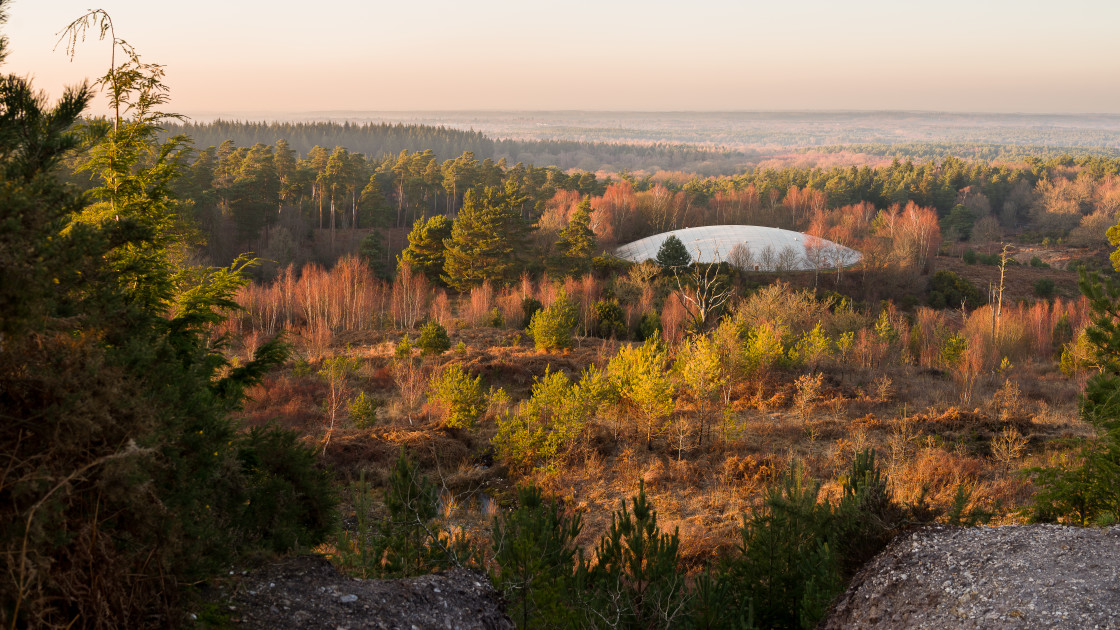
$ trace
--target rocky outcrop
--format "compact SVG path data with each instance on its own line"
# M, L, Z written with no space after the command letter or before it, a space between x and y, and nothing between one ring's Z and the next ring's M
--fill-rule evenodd
M237 627L262 630L305 629L383 629L512 630L515 626L505 613L503 600L485 576L459 569L409 579L387 580L360 580L341 575L326 559L316 556L298 556L252 572L240 578L228 601L233 622Z
M984 628L1120 628L1120 528L1091 529L1046 525L977 528L929 527L899 538L861 570L819 627L830 630L861 628L896 629L929 628L945 629Z

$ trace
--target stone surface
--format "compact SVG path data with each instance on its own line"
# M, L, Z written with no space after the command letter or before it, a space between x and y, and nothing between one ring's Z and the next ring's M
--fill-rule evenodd
M831 630L873 627L887 629L935 628L951 629L1050 628L1120 628L1120 528L1093 529L1046 525L1020 525L989 528L928 527L898 538L859 572L845 594L840 597L820 627Z
M408 579L390 580L361 580L343 576L324 558L317 556L298 556L253 571L227 586L233 624L237 627L249 629L383 629L512 630L515 626L505 613L501 596L484 576L460 569Z

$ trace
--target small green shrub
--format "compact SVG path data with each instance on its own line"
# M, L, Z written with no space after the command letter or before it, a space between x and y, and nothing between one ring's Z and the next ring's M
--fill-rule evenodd
M353 424L356 428L363 429L369 428L375 425L377 421L376 412L379 406L379 401L369 396L364 391L350 401L348 406L349 416Z
M637 336L638 341L645 341L651 339L659 339L661 335L661 326L659 314L654 311L648 311L642 315L638 325Z
M527 328L530 324L534 315L543 308L542 302L532 297L524 297L521 304L523 316L523 321L522 328Z
M562 290L556 300L549 306L536 312L530 322L529 329L534 338L534 344L537 349L546 351L571 348L572 344L572 330L578 323L578 311Z
M1053 297L1055 290L1055 284L1054 280L1047 278L1043 278L1034 282L1033 289L1035 296L1042 298L1048 298Z
M423 354L430 355L437 355L441 354L449 349L451 345L446 329L436 320L431 320L423 326L416 344Z
M486 410L486 397L481 384L481 376L472 377L458 364L452 363L432 376L431 383L430 396L444 407L446 412L446 426L454 428L470 428Z
M969 248L963 252L962 259L965 263L969 265L973 265L977 263L977 253L973 249Z
M504 325L504 319L498 307L494 307L489 314L488 323L489 327L499 328Z
M938 271L930 278L928 300L931 308L959 308L962 304L971 308L977 307L985 302L981 294L973 284L955 273L945 270Z
M593 308L595 317L597 321L595 333L602 338L624 339L626 335L626 326L624 320L624 312L615 299L600 299L595 303Z
M491 577L495 587L502 591L509 603L508 611L521 628L542 627L577 627L578 618L571 607L573 584L573 566L576 559L577 539L582 528L580 514L568 516L557 502L543 501L540 489L533 486L518 487L519 507L506 513L494 521L492 541L495 564Z
M1042 261L1041 258L1037 256L1033 256L1029 262L1030 266L1036 268L1050 268L1049 264Z

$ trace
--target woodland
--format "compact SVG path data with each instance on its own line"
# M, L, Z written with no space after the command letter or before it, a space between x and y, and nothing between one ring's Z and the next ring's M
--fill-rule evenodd
M0 78L0 439L4 461L0 475L0 622L9 627L230 627L238 618L206 585L287 553L318 552L357 578L408 576L459 566L490 576L519 627L638 628L802 628L815 626L860 566L900 533L933 522L964 526L1030 522L1107 526L1120 519L1120 433L1115 406L1120 386L1120 292L1110 277L1120 262L1120 160L1107 155L983 154L983 146L841 166L747 166L713 175L701 165L743 157L699 146L489 139L484 134L416 124L185 123L172 113L162 70L113 35L107 14L95 10L70 25L71 47L87 32L109 36L122 61L96 82L111 96L108 116L90 112L93 86L74 87L49 104L25 77ZM813 253L734 249L718 264L696 264L686 246L670 239L654 259L634 264L610 255L618 244L685 226L759 224L801 231L861 251L856 266L805 270L754 262ZM564 153L634 166L588 170L565 165Z

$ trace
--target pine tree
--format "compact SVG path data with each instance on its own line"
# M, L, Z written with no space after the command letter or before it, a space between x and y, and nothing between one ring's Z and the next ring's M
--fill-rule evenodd
M466 194L463 207L453 226L451 238L446 241L447 245L443 279L450 287L460 291L466 291L488 280L496 284L503 284L513 280L520 270L527 228L521 217L519 206L526 199L519 193L515 183L509 181L504 189L488 186L480 193L473 190Z
M556 244L557 255L556 266L559 271L566 275L581 275L589 271L591 267L591 259L595 245L595 236L590 227L590 216L591 208L589 199L585 198L578 206L569 221L568 225L561 231L559 239Z
M442 284L447 247L445 243L452 236L453 224L446 216L438 215L426 220L422 219L415 222L408 236L409 245L402 253L399 259L399 265L408 264L415 271L423 274L432 282Z
M657 263L663 267L672 268L687 267L692 261L691 256L680 239L673 235L671 235L662 242L655 259Z

